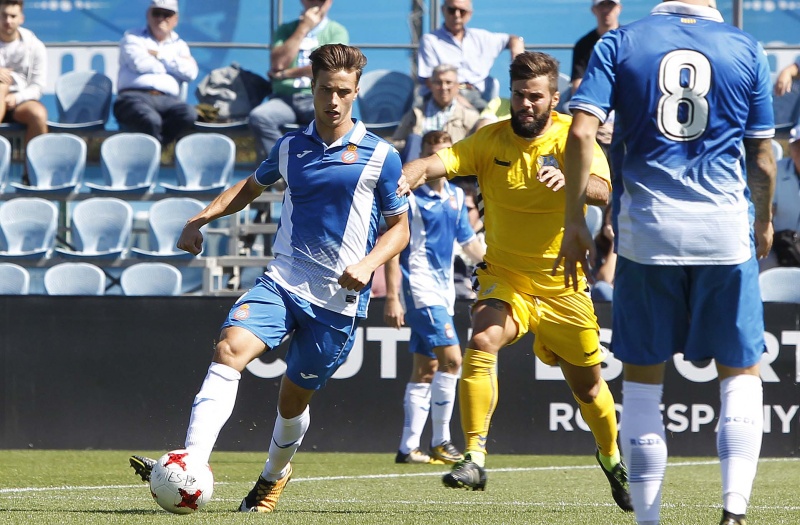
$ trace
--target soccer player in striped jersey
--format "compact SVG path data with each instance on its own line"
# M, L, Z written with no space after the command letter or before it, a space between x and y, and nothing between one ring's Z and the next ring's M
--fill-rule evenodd
M511 92L511 119L483 127L471 136L431 156L403 165L404 177L412 189L430 179L476 174L483 199L487 249L484 267L476 271L478 290L472 316L473 332L464 357L459 396L462 425L466 442L465 459L442 479L448 487L483 490L487 480L484 466L490 421L498 400L497 355L501 348L516 341L530 331L535 334L534 352L546 365L559 365L596 443L596 457L611 486L614 499L622 510L631 510L627 485L627 472L616 442L617 426L614 398L600 372L606 352L599 343L599 328L583 274L580 292L563 288L563 277L549 274L560 247L564 215L563 173L565 144L571 118L553 111L558 102L558 61L545 53L525 52L517 55L510 66ZM600 146L593 142L589 203L605 206L610 192L609 167Z
M279 139L266 161L249 177L225 191L185 225L177 247L195 255L201 252L203 238L199 228L218 218L240 211L267 187L283 178L287 186L273 252L275 258L253 287L235 302L225 322L207 375L194 401L184 448L198 461L208 461L219 432L232 413L242 371L250 361L278 346L286 335L292 334L285 359L287 367L278 393L278 410L267 461L256 484L238 508L243 512L272 512L292 473L291 459L301 443L310 423L309 401L345 361L354 343L359 319L366 317L373 271L400 252L408 241L407 199L396 194L401 173L399 154L391 145L366 130L363 123L350 117L366 59L359 49L338 43L320 46L311 55L315 118L304 130L292 132ZM149 477L148 462L134 456L130 462L142 477ZM380 214L389 228L376 241Z
M771 206L776 168L770 142L774 130L769 66L763 50L755 39L725 22L707 0L675 0L658 4L649 16L604 35L595 48L582 83L570 103L574 116L567 147L567 208L564 238L558 260L565 259L565 285L581 284L579 269L593 259L593 243L581 216L597 127L612 109L617 111L611 153L614 177L613 208L618 257L614 288L612 349L624 365L621 443L631 470L630 486L638 524L658 524L667 450L661 410L665 365L677 352L690 362L715 358L720 385L721 404L717 440L722 476L722 525L743 525L756 472L763 431L763 395L758 366L765 348L762 304L759 291L757 258L766 256L772 244Z
M471 227L465 202L465 193L461 188L443 179L436 179L409 194L410 242L400 255L386 263L387 292L383 316L387 325L398 328L407 323L411 330L410 350L413 354L412 374L406 388L404 400L404 427L395 463L419 463L440 462L452 464L464 458L451 441L450 424L456 396L456 387L462 359L460 343L453 320L455 296L453 272L454 243L458 242L467 256L476 263L483 261L484 247ZM446 131L431 131L422 136L421 155L428 156L443 148L452 146L451 136ZM429 414L432 426L430 455L420 450L420 439ZM399 288L402 279L402 293Z

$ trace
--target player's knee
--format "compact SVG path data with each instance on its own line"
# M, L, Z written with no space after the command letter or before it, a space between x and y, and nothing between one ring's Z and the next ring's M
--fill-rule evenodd
M496 355L502 345L494 335L487 331L475 332L470 341L469 347L473 349L491 353Z

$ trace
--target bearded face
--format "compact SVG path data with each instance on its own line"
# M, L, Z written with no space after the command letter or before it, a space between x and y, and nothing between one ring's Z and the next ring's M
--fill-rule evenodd
M537 112L535 108L528 108L516 110L511 109L511 125L515 134L523 138L532 139L540 135L549 121L551 116L549 107L545 111Z
M542 134L547 128L551 121L551 111L558 101L558 93L551 94L549 80L545 75L523 80L516 80L512 82L511 105L510 109L512 130L519 136L528 139L532 139Z

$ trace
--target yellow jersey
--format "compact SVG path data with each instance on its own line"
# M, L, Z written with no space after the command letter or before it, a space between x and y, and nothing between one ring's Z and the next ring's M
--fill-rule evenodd
M472 135L437 153L445 165L448 177L476 175L483 200L487 250L485 260L488 264L500 267L520 275L524 282L530 282L529 289L520 289L522 293L544 296L556 296L571 293L572 289L564 289L563 266L555 277L551 275L553 264L559 252L563 235L565 208L565 193L563 189L555 192L537 179L538 170L545 165L554 166L564 171L566 142L572 117L552 111L552 124L543 134L530 141L515 134L508 120L485 126ZM590 172L611 184L608 164L602 149L595 142L595 153Z

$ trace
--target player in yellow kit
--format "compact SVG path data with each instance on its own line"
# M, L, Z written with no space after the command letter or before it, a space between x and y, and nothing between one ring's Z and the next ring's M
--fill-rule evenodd
M527 52L518 55L511 64L511 119L486 126L473 135L429 157L404 165L404 177L412 189L433 178L476 174L483 199L487 249L484 266L477 271L477 301L473 308L473 333L464 357L460 390L460 409L466 444L466 456L442 479L448 487L483 490L486 483L486 444L491 418L499 397L496 365L498 351L530 331L535 334L534 352L544 363L560 366L597 444L596 456L611 485L613 498L622 510L632 511L628 490L627 473L617 445L617 423L613 396L599 372L605 353L599 342L599 328L583 274L579 293L563 286L563 273L550 275L561 244L565 205L563 168L565 145L571 117L553 111L560 97L557 91L558 62L545 53ZM596 144L588 192L588 204L606 205L610 191L609 168L601 148Z

